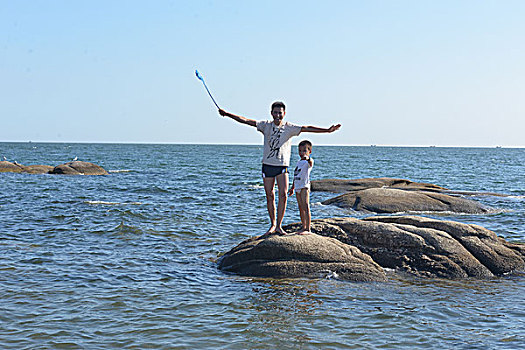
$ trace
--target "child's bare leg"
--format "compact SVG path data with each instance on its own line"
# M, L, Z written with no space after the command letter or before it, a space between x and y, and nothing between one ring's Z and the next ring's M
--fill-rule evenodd
M300 211L301 218L303 229L297 233L303 234L301 233L310 233L311 227L311 216L309 202L309 190L306 188L302 188L298 194L298 200Z
M305 207L304 205L305 213L305 224L306 232L311 232L311 220L310 201L310 191L307 187L301 191L304 191L304 195Z
M301 233L305 231L306 229L306 221L305 214L302 197L302 190L298 190L297 192L296 190L296 196L298 204L299 212L301 220L302 227L301 228L297 233Z
M282 224L287 204L287 200L288 196L287 197L288 185L288 172L283 174L276 175L276 179L278 188L278 199L277 216L276 227L275 232L285 235L286 233L282 227Z
M267 207L269 216L271 222L271 226L265 234L271 234L275 232L276 228L276 216L275 199L274 188L275 182L275 178L264 178L263 180L267 203Z

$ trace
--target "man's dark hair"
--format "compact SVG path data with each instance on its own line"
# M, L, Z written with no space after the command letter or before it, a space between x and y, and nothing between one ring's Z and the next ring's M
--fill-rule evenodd
M301 141L298 145L298 147L305 146L306 146L309 151L312 151L312 144L311 142L307 140L305 140Z
M275 107L280 108L282 107L285 111L286 109L285 105L284 103L280 101L278 101L274 102L271 106L271 110L273 110Z

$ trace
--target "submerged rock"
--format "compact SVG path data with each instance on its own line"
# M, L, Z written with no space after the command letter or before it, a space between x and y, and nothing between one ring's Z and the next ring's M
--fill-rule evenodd
M488 213L490 209L475 201L459 197L451 196L446 194L423 191L409 191L391 188L371 188L369 189L350 192L321 202L326 205L332 204L342 208L351 209L358 211L381 213L418 212L450 212L476 214Z
M283 277L320 277L334 272L342 279L357 281L385 281L386 275L382 268L386 268L420 277L459 279L468 278L490 278L507 274L525 269L525 245L507 242L491 231L481 226L414 216L378 216L364 219L346 218L321 219L312 221L312 234L303 235L291 234L284 236L261 236L246 240L224 255L219 262L219 268L226 271L248 276ZM288 232L299 230L300 223L284 227Z
M336 275L342 279L356 281L382 281L387 279L383 269L378 265L367 255L362 253L358 248L347 245L335 239L314 234L302 235L294 235L281 236L277 235L255 237L243 242L222 257L218 266L222 270L248 276L281 278L286 277L305 277L309 278L324 277L330 275Z

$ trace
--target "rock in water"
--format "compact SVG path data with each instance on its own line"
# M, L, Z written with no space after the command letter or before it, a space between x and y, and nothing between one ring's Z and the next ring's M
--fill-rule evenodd
M525 269L525 245L510 243L499 237L493 232L481 226L414 216L379 216L364 219L344 218L321 219L312 221L312 231L318 234L335 238L358 249L369 256L382 267L423 277L458 279L467 278L490 278ZM284 227L288 230L298 229L300 223Z
M23 166L7 161L3 160L5 161L0 161L0 172L13 172L18 173L23 172Z
M382 281L387 279L383 269L367 255L362 253L358 248L347 245L335 239L314 234L299 235L295 234L283 236L276 235L256 237L243 242L226 254L220 259L219 266L221 270L232 272L242 275L260 277L301 277L314 278L335 275L342 279L356 281Z
M73 161L67 163L56 166L50 173L53 174L76 175L108 175L107 171L101 167L95 164L87 162L79 161Z
M54 168L53 166L43 165L27 165L29 166L24 166L24 173L33 174L49 174Z
M409 191L391 188L371 188L369 189L350 192L322 202L326 205L332 204L343 208L369 212L380 213L419 212L450 212L476 214L487 213L490 209L475 201L459 197L452 196L444 194L424 191Z
M422 190L439 192L442 191L446 191L447 189L433 184L413 182L405 179L389 178L366 178L362 179L354 179L350 180L338 179L331 179L315 180L311 182L311 191L319 191L340 193L363 190L371 188L394 188L408 190Z

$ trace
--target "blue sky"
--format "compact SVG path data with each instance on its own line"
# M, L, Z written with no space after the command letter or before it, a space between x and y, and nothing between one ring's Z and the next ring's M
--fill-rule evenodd
M237 1L0 1L0 141L211 143L259 144L263 138L256 130L219 116L193 71L200 70L219 104L228 111L255 119L269 119L270 103L282 99L287 105L287 120L302 125L328 126L334 123L343 123L342 129L332 135L307 135L316 144L362 145L513 146L525 147L525 1Z

